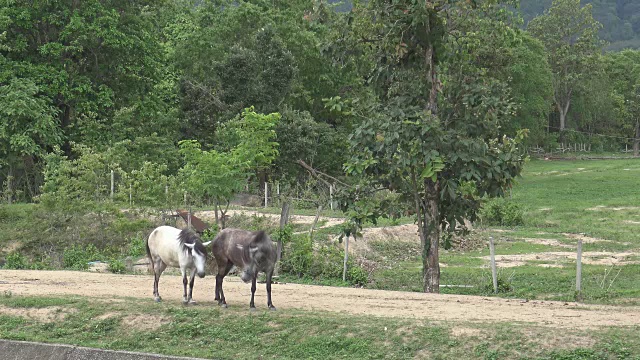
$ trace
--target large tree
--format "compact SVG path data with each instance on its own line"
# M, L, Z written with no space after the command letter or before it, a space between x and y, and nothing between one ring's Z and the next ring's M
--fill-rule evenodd
M474 57L484 43L473 40L473 34L463 30L462 23L472 17L495 18L505 13L491 5L496 2L372 0L363 5L357 4L352 15L356 34L351 47L368 46L375 65L370 78L374 95L358 112L364 119L351 137L352 157L346 167L349 174L358 176L377 187L382 186L399 192L412 203L416 214L423 251L423 279L425 292L439 292L439 242L442 231L453 231L467 219L475 219L482 197L502 195L522 169L524 158L518 148L522 135L513 140L503 135L499 127L513 116L516 108L510 100L507 84L487 75L487 69L474 65ZM510 31L504 23L495 31Z
M610 53L605 56L605 64L607 78L613 85L615 99L619 122L617 125L621 128L622 135L633 138L633 150L636 157L640 155L640 51L626 50L619 53Z
M553 74L554 101L560 118L560 130L564 130L566 126L566 120L574 93L582 83L584 79L590 76L597 64L597 57L601 51L603 44L597 35L602 25L594 19L592 15L591 5L581 6L580 0L554 0L552 6L543 14L533 19L528 25L528 29L534 36L542 41L547 49L549 61Z

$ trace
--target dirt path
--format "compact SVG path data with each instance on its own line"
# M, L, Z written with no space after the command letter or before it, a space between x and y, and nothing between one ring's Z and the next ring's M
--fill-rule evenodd
M541 301L524 302L517 300L451 295L438 295L417 293L288 284L273 284L273 303L282 311L289 309L319 310L352 314L425 319L436 321L507 322L529 323L557 328L574 328L578 329L617 326L640 326L640 307L624 307ZM8 290L14 295L46 296L65 295L77 295L121 301L121 297L133 297L151 300L152 280L151 275L121 275L65 271L46 271L0 270L0 294ZM250 286L231 276L225 283L225 296L232 307L248 306ZM180 303L182 285L179 276L162 275L160 288L164 301ZM213 306L214 277L195 280L194 297L201 306ZM265 309L266 299L264 285L260 284L256 294L258 309Z

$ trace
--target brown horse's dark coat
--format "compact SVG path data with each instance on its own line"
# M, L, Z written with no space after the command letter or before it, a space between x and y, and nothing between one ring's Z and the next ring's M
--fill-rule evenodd
M271 300L271 281L277 257L276 248L274 243L264 231L253 232L239 229L228 228L221 231L213 241L212 249L218 268L218 273L216 277L215 299L219 301L219 305L227 306L222 288L223 279L229 272L234 265L243 270L241 278L245 282L252 281L252 293L250 307L254 308L254 297L256 286L256 277L259 272L264 272L266 275L266 282L268 305L269 309L275 309Z

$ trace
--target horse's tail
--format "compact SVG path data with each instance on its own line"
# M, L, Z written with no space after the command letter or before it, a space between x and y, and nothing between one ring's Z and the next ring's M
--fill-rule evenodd
M149 245L149 240L151 236L155 233L155 229L154 231L152 231L150 235L146 237L145 245L147 257L149 261L149 267L151 271L151 273L155 273L155 270L153 260L151 255L151 251Z

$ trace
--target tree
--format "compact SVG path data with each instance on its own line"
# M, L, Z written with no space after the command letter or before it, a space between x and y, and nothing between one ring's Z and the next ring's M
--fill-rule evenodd
M275 140L275 127L280 117L277 113L266 115L259 114L250 109L245 109L241 116L234 119L222 133L226 138L224 150L203 150L198 140L185 140L180 142L180 152L185 156L185 164L181 171L188 192L201 198L209 198L214 200L216 220L221 219L223 229L226 210L233 195L242 189L248 177L255 171L261 171L270 166L277 156L277 150L278 144ZM222 213L218 218L218 210Z
M580 0L554 0L551 8L542 15L535 18L528 24L528 31L543 42L547 50L553 75L554 100L560 119L560 131L564 130L566 126L566 120L571 104L572 96L584 79L590 75L597 63L597 57L603 46L597 34L602 25L593 18L590 5L580 6Z
M505 83L487 76L487 71L474 65L472 59L476 47L481 45L474 41L456 41L467 34L452 36L457 22L471 16L498 16L501 12L489 2L447 1L392 1L375 0L354 8L354 18L356 38L352 43L374 47L375 72L371 76L376 97L358 110L364 120L351 136L352 156L346 166L347 174L363 178L365 184L385 187L396 191L412 202L416 214L423 253L423 279L425 292L439 292L439 244L441 231L453 231L467 219L475 220L482 196L501 196L521 171L525 158L517 148L525 134L519 133L515 140L501 135L499 126L509 120L515 112L514 104L509 100L509 89ZM499 31L510 31L503 25Z
M633 146L634 156L640 156L640 51L625 50L619 53L610 53L605 56L605 66L607 77L613 85L614 92L614 96L617 100L616 107L618 111L620 122L618 125L622 130L623 136L634 137Z
M58 126L57 117L57 109L52 106L49 99L39 94L41 90L29 79L10 78L5 86L0 81L0 167L8 166L6 192L8 202L12 201L15 186L11 184L15 174L14 170L26 162L33 162L34 158L42 156L52 147L61 143L62 139L62 134ZM35 196L37 186L30 186L31 196ZM37 184L34 180L29 182Z
M58 123L64 134L64 148L67 153L71 152L70 141L89 143L96 145L115 140L121 140L130 134L127 128L123 135L118 127L113 126L112 117L117 110L129 107L133 116L127 117L126 126L136 128L131 132L140 135L140 131L149 120L156 120L161 105L153 95L152 91L158 77L160 53L153 29L153 12L156 6L162 6L162 2L154 2L153 6L147 0L131 1L118 0L100 1L96 0L78 1L34 2L22 0L1 0L0 5L0 19L7 19L0 24L0 32L5 31L5 42L10 51L2 50L8 70L17 78L29 78L57 109Z

